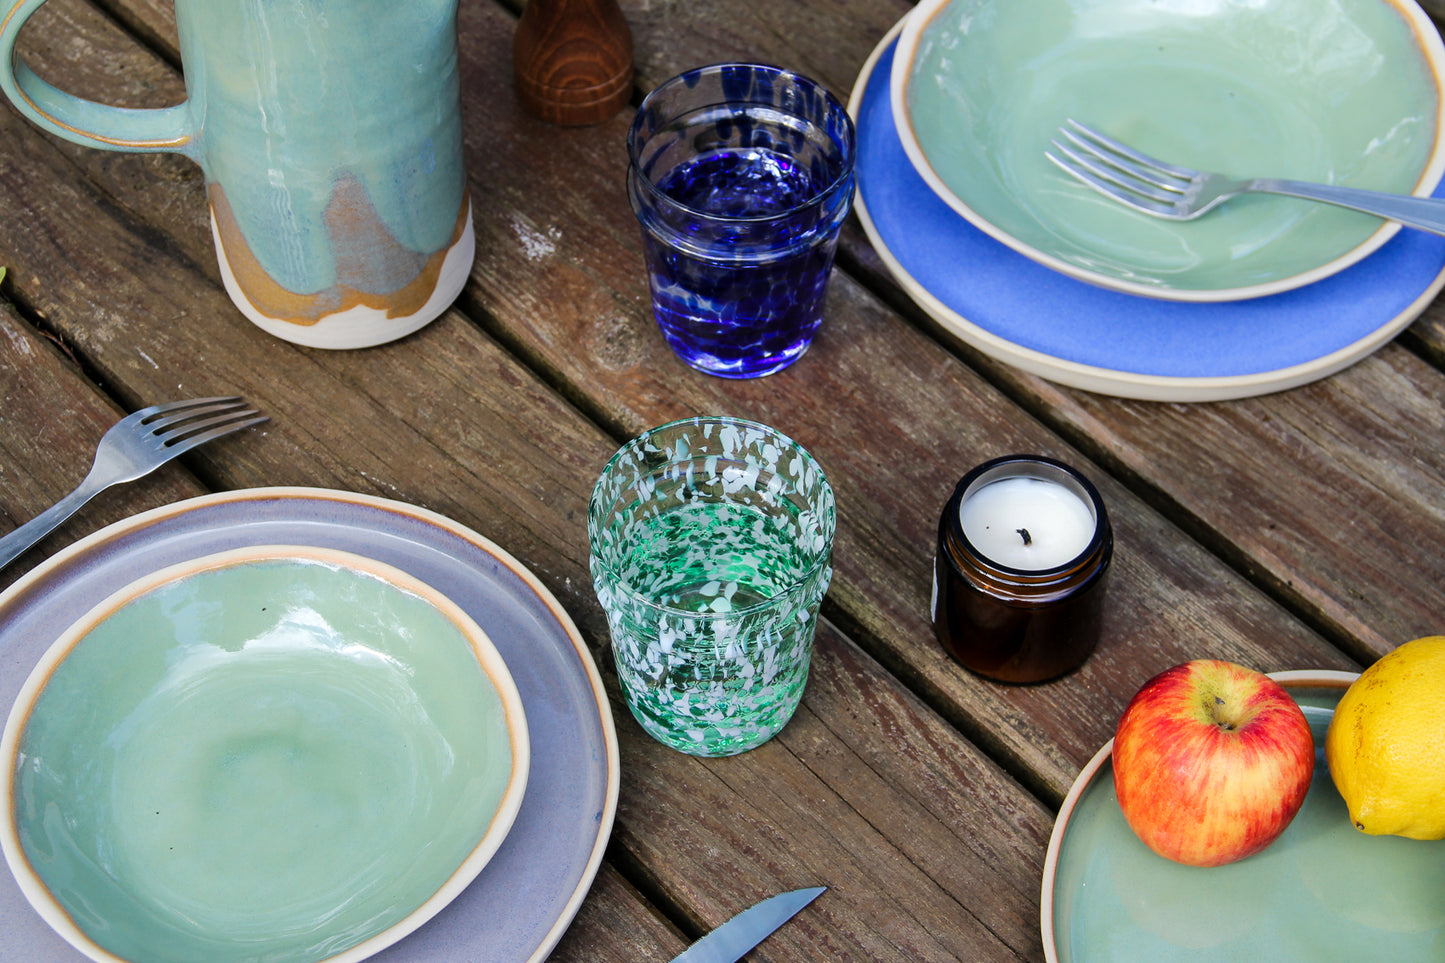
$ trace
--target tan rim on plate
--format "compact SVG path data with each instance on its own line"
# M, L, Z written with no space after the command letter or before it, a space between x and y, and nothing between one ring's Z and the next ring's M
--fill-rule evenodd
M923 0L902 20L890 83L890 96L901 145L917 172L937 196L978 229L1008 247L1057 272L1101 287L1145 297L1191 302L1225 302L1261 297L1294 289L1333 275L1375 252L1401 229L1400 223L1386 220L1358 245L1326 263L1288 277L1231 288L1211 289L1180 289L1138 282L1096 271L1043 250L1019 238L981 215L940 176L925 152L912 126L907 94L910 69L929 24L954 0ZM1407 23L1434 76L1436 89L1435 140L1425 167L1411 192L1417 197L1430 197L1445 173L1445 90L1440 86L1445 68L1445 47L1438 29L1415 0L1378 0L1393 7Z

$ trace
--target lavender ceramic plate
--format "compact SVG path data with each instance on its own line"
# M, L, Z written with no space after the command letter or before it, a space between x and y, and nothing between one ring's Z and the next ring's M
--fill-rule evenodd
M566 612L529 571L491 542L443 516L395 502L347 493L307 489L260 489L204 496L127 519L74 544L22 578L0 596L0 697L7 712L42 654L76 619L126 585L189 560L247 547L280 544L348 552L398 569L456 603L485 633L505 661L522 700L531 739L531 765L526 792L510 832L477 878L428 922L372 959L402 961L484 960L511 963L544 960L570 923L596 874L613 820L618 792L618 756L611 714L593 661ZM84 959L31 910L11 875L0 877L0 959L44 963L72 963Z

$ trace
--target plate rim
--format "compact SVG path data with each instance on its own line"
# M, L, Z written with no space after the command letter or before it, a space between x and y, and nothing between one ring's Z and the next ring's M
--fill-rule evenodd
M1046 963L1060 963L1053 923L1054 895L1059 857L1067 824L1083 794L1104 764L1110 760L1114 740L1110 737L1082 769L1072 784L1056 817L1048 845L1043 869L1040 905L1040 927ZM1326 669L1297 669L1264 673L1286 688L1327 688L1344 690L1359 677L1360 672Z
M1230 288L1206 289L1144 284L1080 266L1021 240L979 214L949 187L927 158L909 122L905 91L909 60L896 56L890 76L889 90L895 128L905 153L921 178L944 203L994 240L1063 275L1113 291L1160 300L1190 303L1225 303L1287 292L1327 278L1363 260L1393 238L1404 225L1388 219L1358 244L1325 264L1283 278ZM1445 42L1416 0L1371 0L1392 7L1405 19L1424 57L1436 90L1436 135L1434 145L1410 196L1430 197L1445 176ZM953 0L923 0L900 21L899 52L916 52L917 41L930 22Z
M602 742L605 783L595 824L597 833L573 890L563 901L557 917L523 963L540 963L549 955L576 916L597 875L614 826L620 794L620 756L614 717L596 662L568 612L537 576L508 551L463 523L422 506L370 494L309 486L263 486L205 493L128 516L83 537L48 557L0 592L0 614L81 555L95 551L109 541L186 512L236 502L276 500L333 502L411 518L470 544L497 561L531 592L552 617L570 645L594 701L583 709L596 719Z
M1372 354L1416 320L1445 287L1445 264L1420 294L1393 317L1359 339L1312 360L1287 367L1238 375L1182 376L1148 374L1076 362L1017 344L967 319L919 282L893 253L868 211L861 180L853 205L865 235L892 277L932 320L970 346L995 359L1056 384L1115 397L1159 402L1203 402L1236 400L1297 387L1331 376ZM890 50L912 11L898 20L873 49L856 78L847 105L856 125L869 83L880 59Z
M142 596L196 575L263 561L314 561L377 577L396 590L417 596L452 623L471 647L485 677L499 695L512 758L507 784L478 842L448 874L437 889L390 926L343 950L320 959L316 963L356 963L405 938L441 911L482 871L504 841L520 810L530 767L530 741L522 699L506 663L485 630L457 603L425 581L397 567L359 553L326 547L272 543L250 545L197 556L140 574L85 610L52 640L27 677L7 715L0 738L0 769L6 776L0 783L0 849L11 873L33 909L74 948L96 961L126 960L101 946L76 920L37 871L19 838L14 774L28 724L53 677L83 639L114 614Z

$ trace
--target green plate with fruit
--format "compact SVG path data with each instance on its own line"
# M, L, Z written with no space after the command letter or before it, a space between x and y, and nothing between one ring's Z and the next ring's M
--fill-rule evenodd
M1210 958L1261 961L1428 961L1438 963L1445 953L1445 842L1365 835L1354 828L1324 762L1323 741L1334 707L1356 674L1336 671L1305 670L1272 674L1302 706L1316 741L1316 767L1305 805L1285 832L1263 852L1235 863L1206 869L1175 864L1151 852L1128 827L1116 798L1110 760L1112 741L1101 749L1079 775L1058 815L1046 858L1042 896L1042 924L1045 958L1052 963L1162 963Z

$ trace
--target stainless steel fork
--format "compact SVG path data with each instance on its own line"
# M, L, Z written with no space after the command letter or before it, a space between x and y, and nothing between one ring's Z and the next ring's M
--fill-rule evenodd
M1070 118L1051 142L1053 150L1045 152L1049 160L1076 179L1115 200L1144 213L1171 220L1191 220L1236 195L1251 192L1284 195L1328 203L1389 219L1432 233L1445 234L1445 200L1355 189L1329 185L1269 178L1237 179L1166 163L1134 149Z
M185 452L201 444L269 420L237 396L188 400L158 405L136 411L111 427L99 442L90 471L75 490L40 515L0 538L0 568L4 567L75 512L98 492L117 484L138 479Z

